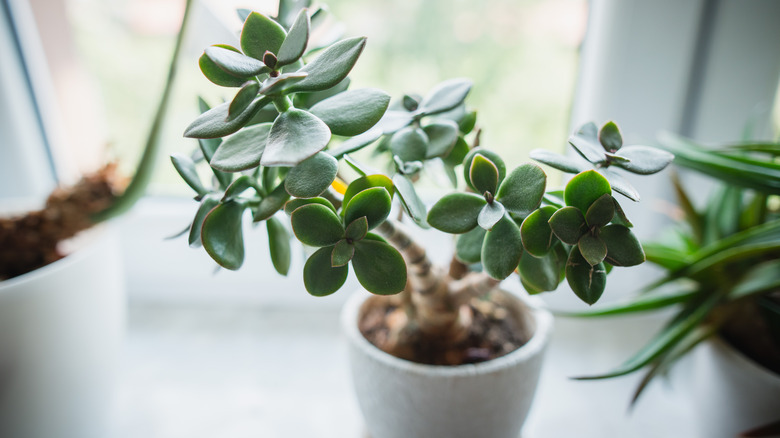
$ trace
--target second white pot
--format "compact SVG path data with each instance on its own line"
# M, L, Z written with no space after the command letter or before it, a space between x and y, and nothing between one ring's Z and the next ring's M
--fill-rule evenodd
M358 329L358 319L362 304L370 294L360 291L349 299L342 313L342 328L348 340L352 378L366 426L372 438L411 438L436 437L459 438L517 438L530 408L539 378L544 351L552 331L552 316L548 311L530 308L534 336L522 347L507 355L487 362L457 366L434 366L415 363L394 357L380 350L367 341Z

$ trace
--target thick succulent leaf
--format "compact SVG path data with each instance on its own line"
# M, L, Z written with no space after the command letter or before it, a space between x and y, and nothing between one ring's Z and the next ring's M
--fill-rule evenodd
M272 216L283 207L290 197L286 191L283 184L279 184L275 189L264 198L263 198L254 214L253 219L254 222L265 220Z
M430 123L423 128L429 142L426 155L426 158L443 157L448 155L454 146L458 138L458 127L455 122L447 120L441 120Z
M259 166L267 141L272 124L269 122L250 126L236 133L222 142L209 163L213 168L227 172L238 172L254 168Z
M611 194L611 187L609 182L600 174L594 170L590 170L581 173L573 177L567 184L564 193L564 199L567 205L578 208L582 213L587 212L591 205L599 198L605 194Z
M194 120L186 129L184 133L184 137L202 139L223 137L236 132L249 122L259 109L271 102L271 98L264 97L255 100L242 112L231 120L227 120L230 102L226 102L207 111Z
M199 147L202 156L206 162L210 162L212 159L214 154L222 143L222 139L198 139ZM224 189L232 182L233 176L229 173L221 171L210 166L212 172L215 176L220 187Z
M290 88L289 92L308 92L324 90L334 86L345 79L357 60L365 45L365 37L346 39L334 44L326 49L313 61L304 66L298 71L308 73L307 78L297 83Z
M266 16L256 12L251 12L244 23L240 38L240 42L242 50L245 54L261 61L267 51L277 54L286 36L286 32L282 26Z
M594 123L591 122L584 125L573 135L569 138L569 142L579 154L588 161L594 164L599 164L606 161L606 157L605 152L598 139L598 129Z
M174 167L183 180L200 196L204 195L209 192L203 185L197 173L193 160L189 157L178 153L171 154L171 160Z
M228 202L217 206L208 213L202 225L201 238L204 249L219 265L227 269L236 270L240 268L244 260L244 247L242 225L242 218L245 206L237 202Z
M278 273L285 276L288 274L291 263L291 252L290 237L287 230L281 222L273 216L266 221L270 254L273 266Z
M309 246L322 247L335 245L338 241L344 237L345 229L340 219L332 210L325 206L317 203L307 204L294 210L291 215L291 224L295 235L299 241Z
M348 139L343 142L336 148L327 150L331 155L338 159L345 155L362 149L379 139L383 134L381 129L374 127L363 133Z
M469 79L458 78L445 81L437 85L420 103L419 110L425 114L429 115L436 114L451 110L461 104L468 94L473 84Z
M336 209L331 202L324 198L318 197L319 198L297 199L293 199L287 202L284 206L284 210L286 214L290 215L296 209L302 206L315 203L323 205L331 209L335 214Z
M386 243L368 239L365 239L355 243L355 253L352 260L352 265L359 282L365 289L374 294L387 295L399 293L405 288L407 280L406 266L402 256L395 248Z
M506 208L510 212L523 216L527 215L534 211L541 203L546 186L546 175L540 167L534 164L528 163L518 167L510 173L502 183L498 191L497 198Z
M330 139L330 130L321 120L307 111L296 109L289 109L279 115L274 122L269 134L267 144L260 163L265 166L281 166L292 167L321 151L328 143Z
M219 204L219 195L215 194L207 194L202 199L189 230L188 241L190 247L199 247L202 245L201 240L201 233L203 222L210 211Z
M603 262L607 255L607 246L601 238L590 233L585 233L580 239L578 243L578 247L583 258L592 266L598 265L599 263Z
M622 135L617 125L612 121L608 121L600 130L598 136L599 141L602 146L607 152L614 153L618 151L622 147L623 143Z
M371 88L346 91L324 100L311 107L310 112L321 119L330 129L334 135L353 136L363 133L372 127L381 119L387 108L390 101L390 96L380 90Z
M530 293L555 290L562 279L560 274L563 267L561 262L557 254L553 252L549 252L541 258L535 257L521 257L519 265L519 273L525 286L530 286L531 290Z
M373 175L369 175L363 176L351 182L344 193L343 204L344 206L348 205L353 196L362 191L374 187L383 187L392 195L395 189L392 180L386 176L381 174L375 174Z
M231 183L225 191L223 196L220 201L221 203L225 203L229 201L234 200L239 197L242 193L253 186L253 182L251 177L247 175L242 175Z
M469 146L465 139L461 136L458 136L454 145L450 152L443 158L444 163L448 166L453 167L457 166L463 163L464 159L468 154L470 150Z
M517 268L523 253L522 241L519 228L508 216L504 216L491 230L487 232L482 249L481 258L482 264L486 273L495 279L501 280L507 277Z
M427 211L425 205L419 197L411 181L405 175L397 174L393 178L393 183L395 186L405 212L420 226L424 228L429 228L426 221Z
M303 276L305 288L311 295L321 297L329 295L339 290L346 280L349 272L348 266L333 267L331 258L333 247L327 247L321 248L311 255L305 264L304 269Z
M478 194L482 194L486 193L495 194L497 191L499 179L499 175L497 166L487 158L480 154L476 154L471 161L469 172L469 180Z
M349 223L361 217L366 217L368 222L368 230L373 229L385 221L389 215L392 205L391 196L385 188L381 187L374 187L362 191L354 195L344 209L344 215L345 223Z
M629 220L627 216L617 200L613 197L614 206L615 210L615 215L613 218L613 222L617 224L625 226L629 228L633 228L633 223Z
M392 134L411 124L414 119L411 113L406 111L388 110L376 125L376 127L382 129L384 134Z
M477 115L477 111L471 111L463 116L458 122L457 120L459 130L463 135L467 135L473 130L476 125Z
M600 263L594 266L590 265L581 254L579 248L574 246L571 250L566 266L565 272L568 283L576 295L584 302L590 305L594 304L602 295L606 285L606 278L607 274L604 264Z
M456 246L456 255L459 260L465 263L477 263L481 261L481 255L484 239L487 232L486 230L480 227L475 227L475 228L457 237Z
M367 217L363 216L354 220L347 225L345 234L346 238L352 241L357 241L361 240L366 237L369 227Z
M593 226L602 227L608 224L613 218L615 214L615 202L611 195L606 194L595 200L587 211L585 217L587 224L592 227Z
M609 168L599 168L598 171L600 173L609 181L610 185L614 191L636 202L640 201L640 196L637 190L628 181L624 176Z
M567 173L578 173L589 169L589 167L574 159L566 156L555 153L545 149L534 149L529 153L530 158Z
M403 162L417 161L421 161L425 159L428 148L428 140L427 136L423 130L414 126L407 126L394 134L391 139L390 144L390 148L394 155L398 156Z
M242 54L232 47L228 47L216 45L205 49L204 54L220 68L230 75L240 78L249 78L256 75L267 72L270 70L262 61Z
M645 262L645 253L639 241L629 228L621 225L611 224L603 228L599 236L602 241L606 244L607 251L606 261L615 266L634 266Z
M263 82L262 87L259 91L259 93L267 96L278 96L284 94L295 84L305 79L309 75L304 72L295 71L284 73L274 77L270 77Z
M279 49L277 55L277 66L282 66L290 64L300 59L305 51L309 38L310 20L306 9L301 9Z
M344 239L342 239L334 246L331 255L331 267L338 267L347 265L352 258L355 252L355 246Z
M225 87L241 87L248 77L239 77L228 73L220 67L204 53L199 59L199 66L202 73L208 80L217 85ZM221 45L220 48L229 51L238 52L238 50L229 46Z
M584 216L580 210L575 207L565 207L556 211L550 218L548 222L553 233L563 242L570 245L576 245L579 241L580 237L587 231L587 225Z
M486 158L494 164L498 170L498 185L500 185L506 176L506 166L502 158L497 153L480 147L478 147L471 150L462 162L463 168L464 179L471 189L478 190L471 184L470 173L471 167L475 156L478 154Z
M674 155L663 150L652 147L636 145L637 146L627 146L620 149L616 155L627 159L631 161L616 161L614 164L633 173L645 175L657 173L665 168L674 159Z
M484 206L479 213L477 220L480 227L488 231L490 231L493 227L505 214L506 210L500 202L494 201L493 203L489 203Z
M487 203L483 197L469 193L455 193L444 196L428 211L427 222L433 227L441 231L454 234L462 234L476 227L478 223L477 219L479 214L483 207Z
M551 218L557 210L554 206L546 206L538 209L526 217L521 226L521 235L524 248L530 254L535 257L543 257L547 255L554 244L557 240L553 234L549 222Z
M318 152L313 156L301 162L290 170L285 180L285 188L290 195L300 198L311 198L316 197L323 193L335 180L338 169L338 161L330 155L324 152Z

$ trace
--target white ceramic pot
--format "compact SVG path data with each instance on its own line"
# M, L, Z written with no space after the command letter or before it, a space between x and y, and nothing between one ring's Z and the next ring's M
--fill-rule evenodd
M83 238L89 241L84 247L60 260L35 271L0 283L0 438L105 438L110 436L112 398L124 325L125 305L118 239L111 230L99 230Z
M383 352L368 342L359 331L357 323L361 307L369 294L365 292L358 292L349 299L342 313L342 327L348 340L352 378L361 410L371 438L517 438L531 405L539 377L544 351L552 331L552 317L549 312L539 309L531 309L533 337L523 346L510 354L487 362L457 366L434 366L415 363L398 358Z
M692 387L692 402L700 430L699 437L714 438L735 438L742 432L780 420L780 377L750 360L719 338L712 338L695 349L693 356L693 366L690 372Z

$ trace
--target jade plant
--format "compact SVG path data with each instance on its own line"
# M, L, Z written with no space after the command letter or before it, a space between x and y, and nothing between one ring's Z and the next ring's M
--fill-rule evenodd
M671 153L644 146L622 146L622 136L616 124L587 124L569 140L584 161L540 151L533 152L536 160L575 174L562 191L547 191L547 175L538 165L529 163L509 170L500 155L480 145L475 113L464 104L472 83L466 79L445 80L423 96L408 94L393 102L387 93L374 88L350 89L348 75L365 47L366 38L350 38L323 45L310 40L311 29L321 23L324 9L295 9L284 0L275 18L241 9L240 48L221 44L206 48L198 63L203 74L216 85L235 89L232 99L212 108L201 100L202 113L185 129L185 136L198 139L199 148L193 156L173 155L173 164L200 204L189 230L189 244L202 247L222 267L235 270L245 261L241 219L249 211L255 223L265 223L272 264L281 275L289 274L292 236L311 250L302 272L305 288L312 296L328 296L342 287L351 269L364 289L378 295L400 295L406 321L401 332L436 338L440 343L457 342L468 322L461 309L474 298L486 295L504 279L516 273L529 293L555 290L565 277L575 294L588 304L594 304L604 292L607 273L613 266L635 266L646 258L613 191L637 202L638 194L613 167L640 174L657 173L671 161ZM449 270L431 264L424 247L409 235L403 222L458 235ZM423 169L442 169L452 182L454 191L429 207L414 188ZM388 174L373 172L354 153L367 147L390 163ZM210 185L201 181L196 166L205 162L213 174Z

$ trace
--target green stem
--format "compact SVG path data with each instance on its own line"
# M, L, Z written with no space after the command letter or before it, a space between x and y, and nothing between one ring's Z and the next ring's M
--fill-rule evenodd
M117 197L110 207L94 215L91 219L96 223L111 219L122 214L131 208L144 194L153 174L154 167L160 148L160 138L163 124L172 91L177 69L177 62L182 46L189 15L191 11L192 0L187 0L181 26L177 37L166 80L164 90L149 132L147 138L143 153L134 175L123 194Z
M279 96L273 99L273 103L278 112L282 113L292 108L292 103L288 96Z

